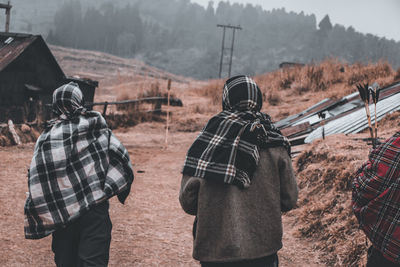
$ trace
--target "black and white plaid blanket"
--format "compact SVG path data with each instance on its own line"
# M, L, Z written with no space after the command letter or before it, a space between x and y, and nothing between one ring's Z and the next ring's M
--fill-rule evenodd
M242 188L246 188L250 186L251 178L259 162L259 149L266 147L286 146L290 156L290 146L288 141L272 123L269 116L260 112L262 105L262 93L254 81L250 78L246 76L238 76L230 79L226 82L223 91L223 111L210 119L190 148L187 154L182 173L188 175L236 185Z
M112 133L101 114L95 111L75 112L75 116L66 116L64 107L60 106L65 117L52 122L52 126L45 130L38 139L35 148L28 175L29 194L25 204L25 237L29 239L37 239L47 236L58 228L66 225L72 222L93 206L115 195L117 195L122 204L128 196L133 179L133 171L127 150ZM64 88L70 91L77 88ZM71 96L65 101L70 102Z

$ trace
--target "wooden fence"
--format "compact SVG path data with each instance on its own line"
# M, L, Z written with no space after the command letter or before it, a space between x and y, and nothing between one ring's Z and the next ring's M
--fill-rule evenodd
M143 98L130 100L114 101L96 102L90 103L86 103L85 106L86 107L90 108L94 106L103 106L103 116L105 116L109 105L118 105L142 103L146 103L155 104L155 108L152 110L146 112L160 112L161 110L161 105L168 105L168 97L146 97L148 98ZM169 98L169 105L174 106L183 106L183 105L182 101L178 98Z

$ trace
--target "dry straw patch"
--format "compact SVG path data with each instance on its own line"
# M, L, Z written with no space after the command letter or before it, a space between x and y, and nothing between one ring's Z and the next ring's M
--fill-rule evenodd
M329 266L358 266L364 261L366 251L365 236L358 228L358 224L351 210L351 185L353 174L367 157L368 148L365 143L355 141L348 137L340 135L327 138L325 142L317 142L304 151L295 161L295 165L300 192L298 204L299 208L290 213L298 218L297 223L298 233L300 237L311 239L315 249L323 252L321 260Z
M392 69L391 65L386 62L382 62L366 64L354 64L350 65L339 61L335 59L327 59L321 63L284 69L280 69L273 72L255 76L254 79L262 90L265 102L263 111L269 113L275 121L283 118L289 115L297 113L326 98L338 99L344 96L357 91L355 85L358 83L369 83L378 82L381 87L387 86L400 79L400 69L396 72ZM202 96L209 97L211 105L220 105L221 101L222 87L225 80L211 80L197 91Z
M396 81L400 81L400 68L398 68L395 75L394 80Z
M298 208L288 213L298 219L296 225L299 237L311 240L314 249L322 251L321 259L327 266L365 266L367 246L365 234L358 229L359 225L351 209L351 186L354 173L367 159L371 147L366 143L357 139L368 137L368 133L346 136L341 134L330 136L323 140L315 141L312 145L307 145L303 152L295 159L294 166L300 191L298 204ZM380 137L384 140L390 137L399 127L400 112L393 112L380 121Z

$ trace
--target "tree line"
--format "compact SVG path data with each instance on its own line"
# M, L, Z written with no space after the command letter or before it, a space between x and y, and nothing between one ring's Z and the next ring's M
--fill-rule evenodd
M217 77L218 73L222 36L221 28L216 28L217 24L239 25L244 29L236 33L232 74L243 73L251 75L274 70L284 61L304 63L318 62L328 57L337 58L346 63L387 61L396 68L400 66L400 43L373 35L359 33L353 28L331 23L328 15L318 23L315 16L302 13L288 12L284 9L264 10L260 6L246 5L221 1L216 6L211 0L206 8L186 0L172 0L167 2L163 0L130 1L126 0L104 0L81 2L75 0L65 2L54 16L54 27L49 33L47 39L49 43L76 48L102 51L125 57L136 57L152 65L177 74L203 79ZM226 31L226 47L231 45L231 31ZM227 51L224 62L228 62L229 53ZM228 67L224 66L225 76Z

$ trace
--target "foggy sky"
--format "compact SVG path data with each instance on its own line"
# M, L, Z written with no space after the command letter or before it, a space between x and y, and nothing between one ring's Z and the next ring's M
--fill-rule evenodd
M369 33L389 39L393 39L400 42L400 0L229 0L230 4L235 2L244 4L248 3L260 5L267 10L284 7L288 11L293 11L297 13L304 11L305 14L315 14L317 19L317 24L328 13L332 24L340 24L346 27L353 26L355 30L364 33ZM208 5L209 0L191 0L191 2L199 3L204 6ZM217 7L219 0L214 0L214 7Z

